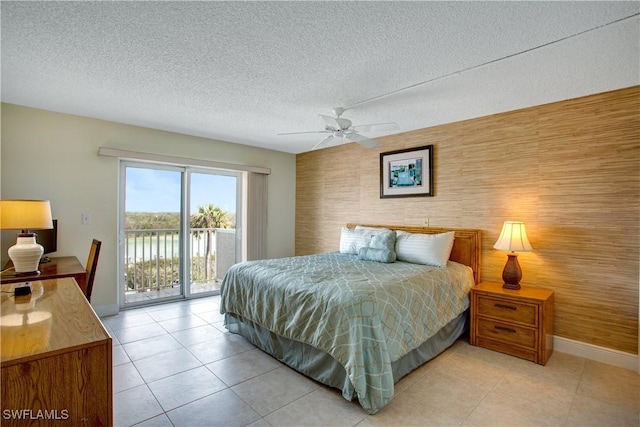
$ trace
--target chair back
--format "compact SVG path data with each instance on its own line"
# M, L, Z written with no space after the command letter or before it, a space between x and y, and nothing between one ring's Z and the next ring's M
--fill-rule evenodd
M101 245L101 241L93 239L90 250L86 266L87 277L86 286L86 297L89 302L91 301L91 297L95 276Z

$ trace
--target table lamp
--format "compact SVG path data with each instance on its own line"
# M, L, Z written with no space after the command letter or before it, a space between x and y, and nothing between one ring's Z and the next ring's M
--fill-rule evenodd
M502 276L503 280L503 288L510 289L520 289L520 281L522 277L522 272L515 252L531 251L532 249L527 237L524 223L519 221L505 221L500 235L497 241L494 245L494 249L510 251L507 255L508 259L503 270Z
M8 249L8 254L13 263L16 275L38 273L39 261L44 251L43 247L36 242L34 233L29 232L29 230L50 229L53 225L50 204L49 200L0 200L0 230L21 230L17 237L17 243Z

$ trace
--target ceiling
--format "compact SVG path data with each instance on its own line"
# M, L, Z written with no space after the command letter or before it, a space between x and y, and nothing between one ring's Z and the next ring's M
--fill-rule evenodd
M382 122L397 122L396 133L640 84L640 2L182 2L1 2L1 97L4 102L294 153L309 151L325 134L277 135L284 132L324 130L319 114L332 115L332 107L348 107L343 115L358 125Z

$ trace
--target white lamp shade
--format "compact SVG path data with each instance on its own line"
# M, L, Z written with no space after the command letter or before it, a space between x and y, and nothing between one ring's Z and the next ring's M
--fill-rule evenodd
M500 235L493 247L496 249L515 252L520 252L531 251L532 247L529 242L526 232L524 223L519 221L505 221Z
M49 200L0 200L0 229L7 230L28 230L49 229L53 228L53 224Z

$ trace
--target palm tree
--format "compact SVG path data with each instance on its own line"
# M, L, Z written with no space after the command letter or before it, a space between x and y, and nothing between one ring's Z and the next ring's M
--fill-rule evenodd
M206 204L208 205L198 207L198 212L191 215L190 222L191 228L203 228L207 229L205 246L206 244L205 271L205 280L208 280L209 276L211 256L211 229L220 228L228 228L231 224L228 213L217 207L212 204Z

